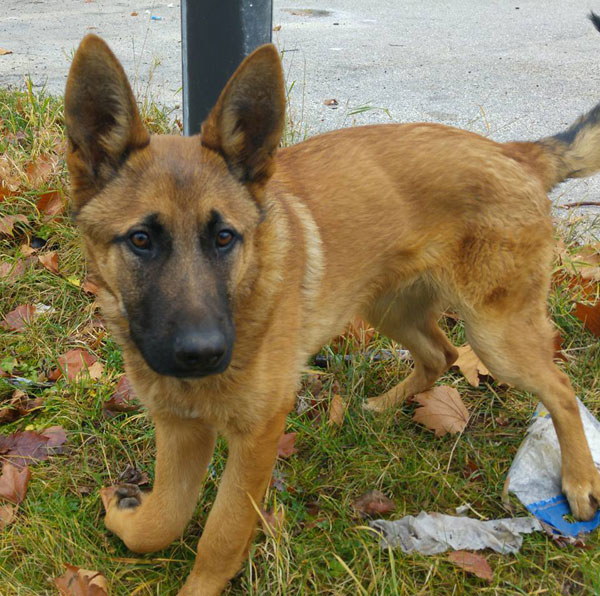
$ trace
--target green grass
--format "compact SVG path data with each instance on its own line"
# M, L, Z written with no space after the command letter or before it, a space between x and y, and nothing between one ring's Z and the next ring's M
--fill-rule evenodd
M381 392L409 372L409 362L370 363L359 359L351 367L335 356L331 368L322 375L323 388L314 400L323 402L324 414L319 422L308 412L290 414L287 430L298 432L298 453L277 463L276 476L283 480L284 490L270 489L267 506L283 505L286 515L283 531L274 537L259 532L248 561L226 592L231 595L468 594L594 594L600 592L600 552L597 532L586 539L590 550L559 546L542 534L526 535L521 552L514 557L485 553L496 573L492 584L468 575L447 561L445 555L425 556L380 550L377 539L352 510L351 501L377 487L398 504L392 519L424 510L451 513L466 502L478 516L489 519L525 513L516 500L503 505L501 497L506 474L527 427L536 400L532 396L486 382L472 389L457 371L446 374L440 382L455 385L472 414L467 430L458 437L434 438L432 433L412 421L412 404L378 418L361 409L364 398ZM48 242L38 253L58 250L60 270L58 277L37 264L15 282L0 281L0 317L23 303L42 303L53 308L20 333L0 329L0 367L10 367L36 383L55 366L56 358L68 349L86 346L106 365L102 380L31 385L27 392L44 400L43 408L1 428L2 433L61 424L68 432L68 453L34 465L28 491L14 522L0 533L0 594L25 596L57 593L50 579L63 574L66 563L104 572L114 595L175 594L193 564L195 546L211 506L224 465L224 445L219 443L197 510L182 539L163 551L147 556L134 555L103 527L99 488L114 482L129 463L153 475L154 442L152 425L143 412L106 418L101 405L112 394L123 363L115 343L92 321L97 316L92 299L78 286L86 276L76 233L67 217L46 221L34 206L39 195L48 189L68 193L68 181L62 160L55 173L36 186L27 183L26 170L32 159L63 150L62 107L60 101L30 92L0 91L0 172L19 184L17 193L0 202L0 215L26 214L28 224L17 224L13 236L0 236L0 262L12 262L23 258L23 245L40 236ZM559 285L551 295L551 309L570 359L564 364L578 393L593 412L600 412L600 346L572 315L573 291ZM334 388L350 400L342 428L327 426L327 403ZM172 126L161 111L151 106L143 113L154 132L168 131ZM584 224L587 237L596 233L595 224L574 222L562 232L573 243ZM462 324L444 320L446 331L457 346L464 342ZM0 378L0 403L10 398L14 387ZM465 477L466 462L474 462L480 477ZM376 337L371 348L388 347L387 339ZM308 376L300 393L306 396L313 386ZM363 348L350 339L347 349L352 352ZM290 137L301 136L297 124Z

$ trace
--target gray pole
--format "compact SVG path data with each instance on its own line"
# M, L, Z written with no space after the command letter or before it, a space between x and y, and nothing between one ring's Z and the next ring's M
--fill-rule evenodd
M183 83L183 123L185 136L199 133L201 124L215 103L226 82L245 56L252 52L258 46L271 41L272 23L272 0L181 0Z

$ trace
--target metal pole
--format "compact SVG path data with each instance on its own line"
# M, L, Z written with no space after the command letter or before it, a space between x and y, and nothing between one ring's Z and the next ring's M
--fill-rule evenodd
M252 52L258 46L271 41L272 25L272 0L181 0L183 83L183 123L185 136L199 133L202 123L215 103L226 82L245 56Z

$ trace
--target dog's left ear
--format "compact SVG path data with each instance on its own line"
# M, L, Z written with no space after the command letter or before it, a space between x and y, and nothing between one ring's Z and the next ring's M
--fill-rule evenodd
M274 172L274 157L280 142L284 124L285 108L285 97L283 73L280 58L274 45L268 44L260 47L247 57L237 69L222 92L215 106L202 126L201 141L204 146L221 154L233 175L243 183L262 186Z
M132 151L146 146L149 142L149 134L142 123L132 91L122 66L104 41L90 33L82 41L74 57L69 73L65 95L65 119L68 144L67 162L71 178L75 207L80 207L95 194L100 191L122 165Z

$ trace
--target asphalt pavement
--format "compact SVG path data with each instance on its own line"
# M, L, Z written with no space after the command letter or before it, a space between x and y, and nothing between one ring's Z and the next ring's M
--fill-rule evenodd
M291 113L301 136L345 126L388 121L433 121L466 128L499 140L531 140L560 131L600 100L600 35L586 18L591 8L600 12L600 0L485 0L424 1L420 0L274 0L273 39L282 52L291 100ZM2 0L0 15L0 48L13 52L0 56L0 86L22 86L25 76L54 94L62 94L73 51L85 33L94 32L107 40L134 81L135 91L178 111L181 104L181 43L179 2L138 2L131 0ZM566 183L552 194L555 201L600 200L600 176Z

